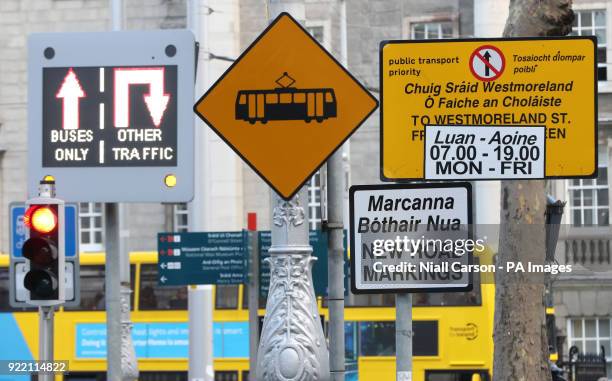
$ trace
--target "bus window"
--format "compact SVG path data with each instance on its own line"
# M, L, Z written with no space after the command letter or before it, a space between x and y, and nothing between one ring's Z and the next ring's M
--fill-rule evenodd
M67 373L63 375L64 381L99 381L106 380L106 373L87 373L73 372ZM34 376L33 374L32 381L35 380Z
M395 303L395 294L364 294L360 295L352 294L349 289L349 296L347 297L345 302L347 307L394 307ZM328 300L324 299L324 306L327 306L327 301Z
M72 307L63 307L67 311L97 310L101 311L105 310L105 265L95 265L91 266L87 265L80 268L80 278L81 288L80 292L81 298L80 305ZM132 290L134 286L135 266L131 264L130 271ZM134 293L132 292L131 295L131 308L134 309Z
M141 266L139 304L139 310L187 310L187 286L158 286L158 272L156 264L142 264Z
M12 310L9 304L9 272L8 268L0 268L0 312L7 312Z
M473 287L471 291L467 292L441 293L413 293L413 306L418 307L433 307L456 306L479 306L482 304L480 282L480 273L473 273ZM478 264L477 258L474 264Z
M239 104L243 104L242 105L246 104L246 94L240 94L239 99Z
M391 356L395 354L395 322L386 322L375 321L371 322L359 322L360 340L360 356Z
M345 322L344 327L345 325L345 358L347 362L357 361L358 357L357 348L357 322Z
M271 94L266 94L266 103L269 104L277 104L278 102L278 94L273 93Z
M290 93L281 93L280 96L280 103L287 104L293 103L292 102L292 94Z
M239 285L217 285L215 288L215 309L238 309L238 299Z
M326 91L325 94L325 102L328 103L332 103L334 101L333 98L331 91Z
M305 103L306 101L306 97L305 93L295 93L294 96L294 103Z
M217 381L238 381L238 371L215 371L214 374L214 380Z

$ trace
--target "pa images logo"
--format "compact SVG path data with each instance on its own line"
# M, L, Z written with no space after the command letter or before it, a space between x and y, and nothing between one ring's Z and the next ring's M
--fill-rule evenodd
M464 338L470 341L475 340L478 336L478 326L473 323L468 323L464 326L454 327L450 326L450 336L453 337Z

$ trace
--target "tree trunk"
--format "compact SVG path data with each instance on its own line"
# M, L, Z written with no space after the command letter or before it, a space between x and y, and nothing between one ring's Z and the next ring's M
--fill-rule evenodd
M501 271L496 273L496 293L494 341L494 381L542 381L551 380L548 358L549 354L546 333L546 325L544 301L544 276L539 282L527 273ZM545 259L545 233L544 216L546 205L544 180L539 180L533 181L502 181L501 194L500 239L498 258L498 265L505 267L507 262L515 262L543 264ZM511 0L509 13L504 32L504 37L561 36L570 33L573 19L570 0Z

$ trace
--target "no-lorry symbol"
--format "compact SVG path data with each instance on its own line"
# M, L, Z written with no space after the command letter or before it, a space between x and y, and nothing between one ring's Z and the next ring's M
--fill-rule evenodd
M503 53L497 47L490 45L483 45L478 48L471 54L469 62L472 74L478 79L484 81L490 81L498 79L505 69L505 59Z

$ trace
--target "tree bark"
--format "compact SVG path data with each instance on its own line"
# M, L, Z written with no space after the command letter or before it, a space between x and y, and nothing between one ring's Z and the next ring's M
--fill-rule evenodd
M494 381L543 381L552 380L548 362L549 351L547 342L544 297L544 277L537 281L527 273L499 271L496 276L494 347ZM500 234L498 265L505 267L508 262L543 264L545 259L545 182L541 180L530 181L502 181L501 190ZM510 0L510 9L504 32L504 37L561 36L569 33L574 16L571 7L571 0Z

